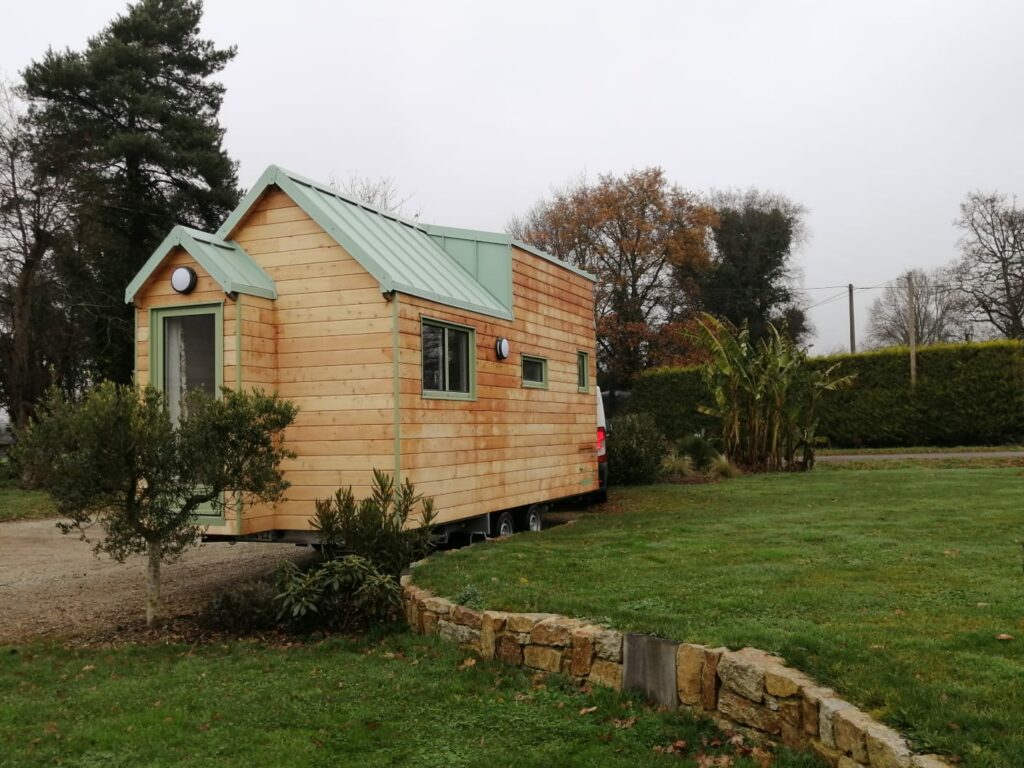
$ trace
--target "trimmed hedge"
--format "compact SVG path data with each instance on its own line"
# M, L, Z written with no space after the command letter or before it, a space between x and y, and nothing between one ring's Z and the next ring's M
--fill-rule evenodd
M835 447L896 447L916 445L986 445L1024 441L1024 343L1000 340L995 342L929 346L918 350L918 387L910 388L908 349L898 348L812 359L811 364L819 368L840 362L840 372L857 374L852 388L824 395L819 411L819 433ZM651 412L666 436L673 440L704 428L714 434L718 428L709 418L697 413L697 404L706 401L707 393L697 368L650 369L641 375L631 395L630 410Z

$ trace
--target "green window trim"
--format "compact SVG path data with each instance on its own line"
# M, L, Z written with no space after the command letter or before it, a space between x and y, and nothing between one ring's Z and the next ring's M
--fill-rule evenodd
M221 390L223 386L224 359L223 302L189 305L177 305L166 307L154 307L149 309L149 345L150 385L162 392L164 388L164 322L165 318L209 314L214 315L215 384L216 398L222 397ZM219 514L207 514L199 513L194 516L197 522L203 525L226 525L223 511Z
M528 388L547 389L549 385L548 364L548 360L542 357L525 354L521 354L521 366L522 386ZM541 379L527 378L527 363L536 363L540 365Z
M476 331L473 327L421 316L421 396L425 399L435 399L465 401L473 401L477 400L476 389ZM426 371L425 360L424 330L429 327L444 330L442 352L442 376L447 380L448 373L444 370L448 363L448 331L467 333L467 368L466 372L468 387L468 391L449 390L445 381L445 389L428 389L425 380Z
M577 383L578 391L582 393L589 393L589 354L580 350L577 354Z

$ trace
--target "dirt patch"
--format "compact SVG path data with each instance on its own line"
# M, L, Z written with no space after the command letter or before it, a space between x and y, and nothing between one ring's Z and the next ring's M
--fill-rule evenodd
M138 626L144 619L143 601L145 578L143 558L133 557L123 564L94 556L90 546L71 535L61 535L52 519L0 523L0 643L13 643L42 638L65 638L106 636L125 628ZM215 594L236 583L272 572L281 560L305 560L314 556L309 548L267 543L209 543L186 553L179 561L163 568L162 599L166 616L194 614Z

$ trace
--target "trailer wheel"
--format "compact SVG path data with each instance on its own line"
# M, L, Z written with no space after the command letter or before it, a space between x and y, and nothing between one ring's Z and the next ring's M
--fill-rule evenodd
M496 537L506 537L511 535L516 532L516 527L514 518L511 512L505 511L498 515L493 528Z
M542 513L547 510L545 505L532 505L525 514L525 523L524 528L529 531L538 532L542 530L543 526Z

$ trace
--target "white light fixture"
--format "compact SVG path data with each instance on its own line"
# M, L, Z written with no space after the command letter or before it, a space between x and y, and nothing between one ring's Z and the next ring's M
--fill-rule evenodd
M510 354L510 344L507 338L503 337L499 337L496 341L495 346L495 350L498 360L504 360L508 358Z
M189 267L181 266L173 270L171 277L171 286L177 292L183 294L188 294L195 288L197 281L197 276L194 270Z

